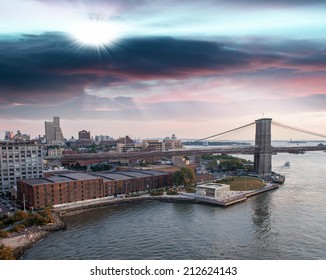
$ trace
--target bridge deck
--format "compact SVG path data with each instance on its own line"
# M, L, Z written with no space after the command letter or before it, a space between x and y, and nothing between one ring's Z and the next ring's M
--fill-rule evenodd
M80 161L105 161L117 159L123 159L140 158L138 159L153 157L161 157L184 156L195 156L211 154L217 153L218 154L252 154L259 153L259 148L252 146L248 146L244 147L217 148L201 149L185 149L181 150L161 151L139 152L117 153L86 154L64 155L61 159L62 163L70 163ZM322 145L318 146L309 146L287 147L271 147L271 153L297 153L311 151L326 151L326 145Z

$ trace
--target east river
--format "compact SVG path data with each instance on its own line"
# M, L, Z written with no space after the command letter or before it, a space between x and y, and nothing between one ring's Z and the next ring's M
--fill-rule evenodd
M44 239L27 252L23 259L120 259L165 259L169 260L188 259L311 259L326 259L326 153L320 152L309 152L303 155L287 154L280 154L273 156L273 170L286 176L286 182L278 189L250 198L244 202L225 208L201 204L181 203L147 202L139 204L114 206L92 210L64 218L67 225L67 230L54 233ZM290 161L290 167L283 167L286 161Z

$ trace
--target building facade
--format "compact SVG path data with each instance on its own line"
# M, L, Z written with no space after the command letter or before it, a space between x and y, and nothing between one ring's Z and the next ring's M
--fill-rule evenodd
M83 130L78 132L78 142L81 143L87 144L91 144L91 138L90 131Z
M58 117L53 117L53 122L49 122L45 121L45 137L48 145L49 144L55 145L59 145L63 144L64 140L63 134L60 125L60 118Z
M37 209L43 208L49 205L55 205L86 200L112 196L127 195L136 192L149 191L154 189L172 186L172 174L155 171L148 171L144 172L140 171L127 171L125 172L99 172L90 174L82 173L64 173L44 178L32 179L23 179L18 182L17 195L18 202L30 209L32 208Z
M144 148L151 150L160 150L160 151L164 150L164 144L158 140L143 140L144 146Z
M175 135L176 134L172 134L172 137L166 137L163 141L165 151L166 150L179 150L183 149L183 145L180 139L179 141Z
M136 150L135 149L135 144L133 140L128 136L124 137L122 137L117 140L117 151L121 153L132 151Z
M4 193L10 191L12 187L17 186L17 180L27 178L39 178L43 176L43 146L39 145L35 142L25 142L21 143L17 142L0 142L0 191Z

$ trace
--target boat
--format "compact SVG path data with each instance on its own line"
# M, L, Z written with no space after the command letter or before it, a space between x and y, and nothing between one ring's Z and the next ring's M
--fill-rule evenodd
M279 174L273 174L271 177L272 184L273 183L280 184L284 184L285 180L285 176L283 176Z
M290 162L288 161L286 162L285 162L284 166L289 167L290 166Z

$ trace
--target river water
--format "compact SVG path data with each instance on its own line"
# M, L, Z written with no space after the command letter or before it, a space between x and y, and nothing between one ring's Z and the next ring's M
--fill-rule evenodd
M251 198L244 202L225 208L202 204L180 203L168 203L153 201L139 204L114 206L92 210L72 216L66 217L67 230L54 233L37 244L25 254L24 259L141 259L165 259L169 260L186 259L299 259L326 259L326 153L320 152L309 152L303 155L287 154L280 154L273 156L273 170L286 176L286 183L278 189ZM286 161L290 161L291 167L283 167Z

